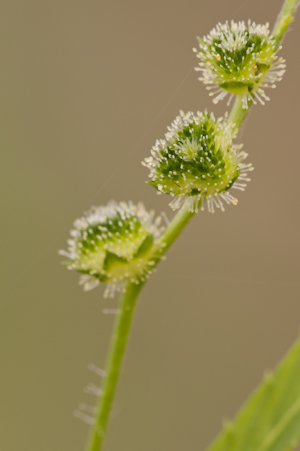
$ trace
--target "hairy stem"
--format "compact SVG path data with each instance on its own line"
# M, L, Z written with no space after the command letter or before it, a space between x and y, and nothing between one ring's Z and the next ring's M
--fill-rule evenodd
M85 451L101 451L105 434L121 368L122 362L126 347L134 310L138 296L144 284L144 282L137 285L132 283L128 284L124 293L122 293L120 301L120 312L117 317L112 339L106 370L106 374L103 386L103 394L99 399L98 409L87 446ZM162 257L179 235L194 215L194 213L189 211L187 202L173 219L158 242L155 246L150 258L154 266L158 264ZM273 32L277 45L278 46L294 16L299 0L286 0L276 22ZM238 130L244 121L253 102L248 102L248 109L242 109L242 99L237 96L235 103L229 116L229 121L235 123Z
M297 6L299 5L299 0L286 0L284 3L276 22L272 33L276 40L277 47L282 39L285 32L286 32L287 28L289 25L294 19L295 14Z
M103 386L103 393L100 397L94 424L92 428L90 437L86 449L88 451L99 451L102 447L103 442L114 397L126 346L134 310L139 293L142 288L142 283L138 284L131 283L126 287L126 291L122 293L120 301L120 312L117 317L112 338L106 369L106 373Z
M236 125L237 129L241 129L240 128L246 117L253 102L249 101L248 102L248 109L244 109L242 105L242 97L238 96L237 96L231 112L229 116L228 120Z
M164 254L169 248L180 234L185 227L195 214L195 212L189 211L189 206L186 202L181 209L173 219L161 237L154 249L152 255L151 260L155 263L155 267L158 264Z

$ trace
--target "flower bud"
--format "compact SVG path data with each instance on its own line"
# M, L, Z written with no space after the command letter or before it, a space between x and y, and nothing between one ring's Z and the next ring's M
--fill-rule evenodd
M197 211L200 207L203 211L205 200L208 207L208 211L214 213L214 206L224 211L224 202L236 205L238 201L229 192L229 188L244 189L247 178L247 172L253 169L251 164L245 164L241 162L247 157L246 153L241 151L242 145L234 145L233 141L236 136L236 132L234 124L226 122L221 118L216 121L213 114L198 112L195 116L191 111L184 115L182 111L169 128L164 140L157 141L151 152L152 156L146 159L142 164L150 169L149 175L151 179L148 183L156 188L159 193L169 194L175 198L170 204L173 209L179 208L187 200L191 211Z
M247 26L243 21L236 23L232 21L230 26L227 21L225 24L219 24L203 39L198 38L200 50L194 49L200 61L196 70L203 72L199 80L210 86L206 89L212 89L211 96L217 96L212 100L216 103L226 97L228 93L231 94L228 105L235 94L243 99L243 108L248 109L248 100L256 104L258 100L263 105L268 98L264 92L264 88L276 88L275 83L281 80L285 70L285 62L282 58L278 58L276 54L278 50L275 38L269 36L269 24L263 25L258 25L249 21Z
M74 228L71 232L71 237L68 241L68 251L59 251L69 259L66 263L69 269L77 271L82 274L80 283L84 285L84 290L89 290L95 287L101 282L110 282L105 296L113 296L115 290L121 288L124 282L129 281L135 283L142 281L149 275L151 266L149 255L154 243L159 237L163 229L160 225L161 217L154 218L154 211L147 212L143 204L134 205L133 203L118 203L111 201L107 206L93 207L81 218L75 221Z

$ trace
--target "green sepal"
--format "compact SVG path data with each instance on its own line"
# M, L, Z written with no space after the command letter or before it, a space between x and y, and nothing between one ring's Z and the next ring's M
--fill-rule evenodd
M146 236L146 237L135 254L134 253L133 259L137 259L145 257L148 254L152 247L154 242L154 238L152 234L150 234Z
M110 277L104 274L102 274L98 276L98 278L101 283L105 283L109 281L110 279Z
M121 265L128 264L128 261L125 259L121 257L120 257L114 253L107 251L103 266L103 269L104 271L109 273L114 267Z
M206 45L205 41L201 38L199 37L197 37L198 43L201 45Z
M75 268L77 269L75 270L81 274L84 274L89 275L93 277L97 277L97 275L93 274L91 274L91 270L87 269L89 270L79 268Z
M152 186L158 190L157 182L156 182L152 180L150 181L145 182L150 185L151 186Z
M224 192L228 191L233 185L238 178L239 176L239 171L236 176L232 178L232 179L223 191Z
M248 86L246 83L238 81L227 81L229 82L225 82L219 85L221 88L229 92L237 95L241 94L247 90Z
M257 73L264 73L268 71L269 70L271 66L266 64L260 63L256 63L257 68L257 70L258 68Z

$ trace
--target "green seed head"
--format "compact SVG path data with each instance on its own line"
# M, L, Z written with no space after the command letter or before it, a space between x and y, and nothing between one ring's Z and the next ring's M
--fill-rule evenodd
M175 209L180 207L185 200L189 201L191 211L197 211L199 207L203 208L206 200L209 212L214 212L214 207L218 207L224 210L223 202L237 204L237 200L228 192L231 187L243 190L245 186L244 181L248 181L246 172L252 170L251 164L246 165L240 162L248 156L245 152L240 151L242 145L234 145L233 141L236 136L236 132L233 124L225 122L221 117L217 122L212 114L198 112L195 116L191 111L186 114L181 112L170 127L165 140L157 141L151 152L152 156L144 160L143 164L149 168L151 179L148 183L156 188L159 193L169 194L175 198L170 205Z
M282 58L278 58L276 54L278 50L275 39L269 36L269 25L257 25L249 21L247 27L243 21L236 23L232 21L230 26L227 21L225 24L219 24L203 39L198 38L200 50L194 49L200 61L196 70L201 71L202 76L198 79L209 85L215 85L207 87L214 90L209 94L214 96L214 104L230 94L229 103L234 94L243 98L243 107L248 109L248 101L258 101L263 105L269 98L265 95L264 88L276 88L275 83L281 79L285 71L285 62Z
M81 281L85 290L92 289L101 282L109 282L108 294L112 295L116 288L122 287L122 282L127 281L138 283L148 275L151 264L148 257L154 243L162 232L160 225L161 217L154 218L154 211L147 212L142 204L135 205L131 203L117 203L112 201L105 207L94 207L81 218L75 221L74 228L71 232L71 238L68 242L68 251L59 251L69 259L66 263L69 269L76 270L82 274Z

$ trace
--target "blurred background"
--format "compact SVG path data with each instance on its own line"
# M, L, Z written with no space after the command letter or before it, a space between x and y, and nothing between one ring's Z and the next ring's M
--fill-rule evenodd
M196 36L206 35L216 23L231 19L273 23L281 7L282 0L187 0L183 1L159 0L145 1L3 0L1 15L1 191L1 250L0 353L1 357L0 412L0 451L83 451L89 427L72 414L80 402L95 404L96 398L82 391L89 382L99 383L99 378L87 369L89 363L104 366L115 316L103 314L103 308L116 308L118 300L103 300L103 287L85 294L78 285L78 275L64 270L57 249L65 249L72 222L92 205L106 204L110 199L144 201L148 208L172 216L168 196L157 196L155 190L147 185L148 171L140 163L157 139L162 137L180 109L198 111L206 108L219 116L226 112L226 102L215 107L193 69L198 61L191 49L197 45ZM246 193L238 193L239 206L227 206L225 214L198 213L144 289L137 310L106 444L105 451L198 451L204 449L219 431L224 419L231 418L260 381L265 371L274 368L298 336L300 325L299 238L299 178L300 156L299 140L300 12L284 41L282 55L287 61L287 72L265 107L254 106L239 137L255 168Z

